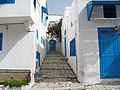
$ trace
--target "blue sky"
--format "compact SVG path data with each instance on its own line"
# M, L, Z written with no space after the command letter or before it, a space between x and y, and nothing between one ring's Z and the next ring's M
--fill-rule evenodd
M64 12L64 7L66 6L70 6L72 4L72 0L47 0L48 9L48 13L51 14L63 14Z

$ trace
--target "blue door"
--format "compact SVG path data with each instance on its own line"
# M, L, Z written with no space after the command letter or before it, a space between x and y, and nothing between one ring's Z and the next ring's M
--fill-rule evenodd
M66 47L66 36L64 39L64 46L65 56L67 56Z
M99 45L100 59L100 75L102 79L107 78L120 78L120 33L119 29L118 31L113 28L98 28L99 41Z
M37 50L36 53L36 69L40 67L40 54Z
M55 40L50 40L49 44L50 48L50 51L55 51L56 49L56 44Z

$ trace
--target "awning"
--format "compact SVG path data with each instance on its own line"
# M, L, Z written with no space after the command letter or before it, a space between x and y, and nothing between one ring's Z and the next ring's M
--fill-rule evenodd
M120 1L90 1L87 5L87 9L88 21L90 20L94 6L97 5L111 5L109 4L114 5L120 5Z
M43 12L47 14L48 14L48 9L47 8L42 6L42 12Z

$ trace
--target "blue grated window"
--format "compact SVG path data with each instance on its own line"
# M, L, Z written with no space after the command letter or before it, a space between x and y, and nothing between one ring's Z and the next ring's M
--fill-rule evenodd
M0 33L0 51L2 51L3 39L3 33Z
M0 4L14 4L15 2L15 0L0 0Z
M104 14L104 18L116 18L116 5L103 5Z
M76 56L76 49L75 38L74 39L70 41L70 56Z

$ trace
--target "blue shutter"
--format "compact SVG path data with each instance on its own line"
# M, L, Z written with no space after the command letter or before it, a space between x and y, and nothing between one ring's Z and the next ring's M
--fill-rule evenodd
M11 3L15 3L15 0L6 0L6 3L10 4Z
M0 51L2 51L2 47L3 39L3 33L0 33Z
M5 0L0 0L0 4L4 4L5 2Z
M74 39L70 41L70 56L76 56L76 49L75 38Z
M15 2L15 0L0 0L0 4L14 4Z
M36 8L36 0L34 0L34 8Z

